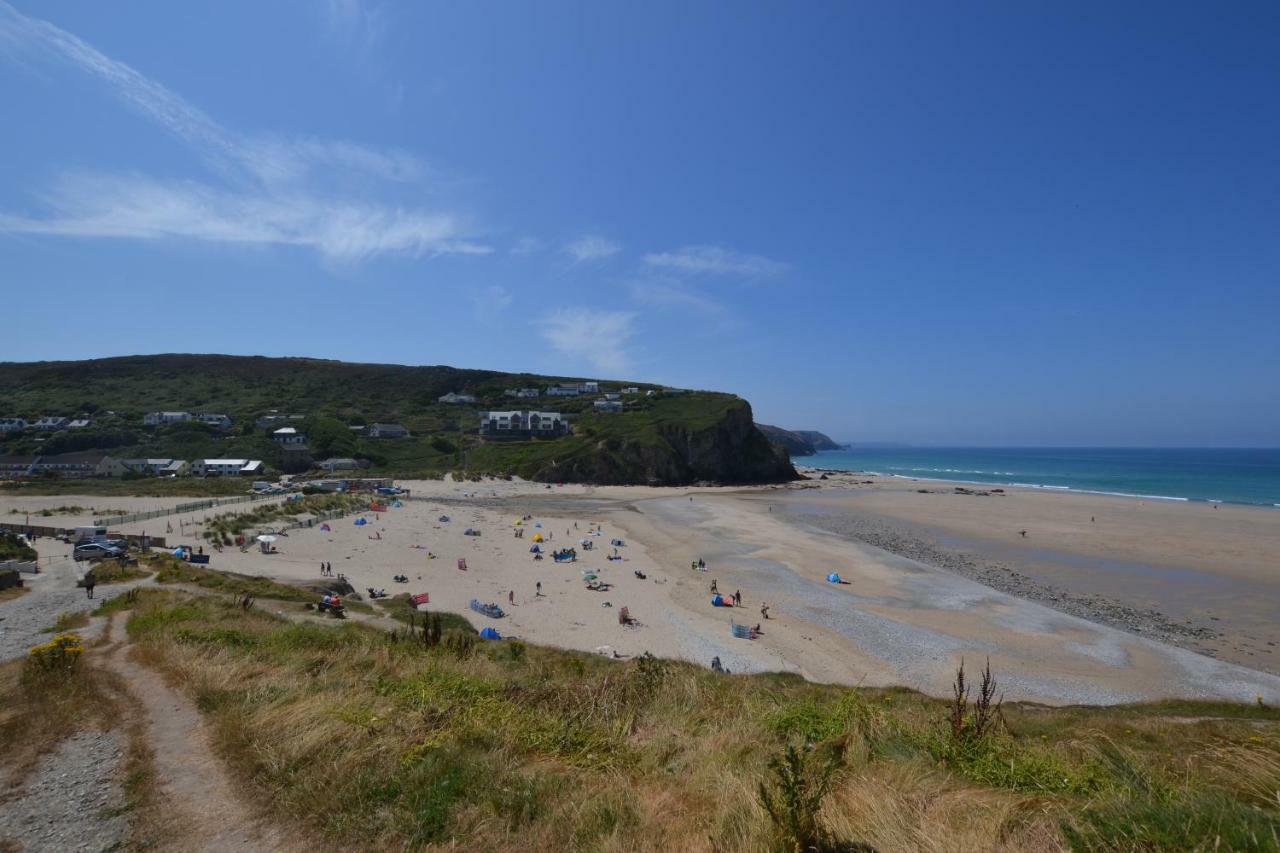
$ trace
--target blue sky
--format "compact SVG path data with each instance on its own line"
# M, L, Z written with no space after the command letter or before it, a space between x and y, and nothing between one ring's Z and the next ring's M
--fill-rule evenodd
M759 421L825 430L840 439L949 444L1280 445L1280 6L1263 4L887 4L646 3L432 4L412 2L0 3L0 288L3 298L2 360L63 359L162 351L258 353L620 377L734 391L753 401Z

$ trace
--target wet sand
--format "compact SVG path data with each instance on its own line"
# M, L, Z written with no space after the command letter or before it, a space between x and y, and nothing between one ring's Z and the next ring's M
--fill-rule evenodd
M820 489L795 492L784 505L796 522L840 534L975 579L994 588L1080 616L1251 667L1280 673L1280 511L1264 508L1079 494L1007 487L993 494L992 487L831 473Z

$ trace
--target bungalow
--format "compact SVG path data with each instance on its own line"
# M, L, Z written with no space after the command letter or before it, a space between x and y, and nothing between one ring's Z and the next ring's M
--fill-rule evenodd
M277 442L286 445L301 445L306 443L306 434L299 432L295 427L283 427L275 430L272 434L272 438Z
M617 401L621 399L621 393L605 393L603 396L604 399L610 401Z
M330 473L343 470L353 470L358 467L358 463L356 459L352 458L332 458L318 462L318 467L323 470Z
M536 388L521 388L519 389L508 389L504 392L506 396L518 398L536 398L540 396L540 391Z
M67 429L70 422L70 418L58 416L46 416L40 418L30 425L34 429L46 431L59 431Z
M620 401L604 400L596 400L594 403L595 410L605 412L619 412L623 411L623 405Z
M261 460L237 459L199 459L191 464L191 473L196 476L240 476L259 475L263 473L266 468Z
M232 422L228 415L219 413L202 413L196 415L195 418L202 423L220 429L228 429L232 426Z
M127 470L121 461L99 451L87 451L38 457L31 467L31 474L36 475L54 473L64 479L82 479L94 477L104 477L119 476Z
M191 420L191 416L188 412L170 411L159 411L144 414L143 425L152 426L181 422L185 422Z
M621 393L626 394L640 394L640 389L635 386L627 386L622 389Z
M469 404L474 403L476 398L473 395L450 392L438 398L438 402L449 404Z
M130 471L157 476L166 476L181 473L187 466L186 461L170 458L135 458L121 460L124 467Z
M31 455L0 455L0 479L16 479L28 476L32 473L32 467L39 457Z
M7 418L0 418L0 433L14 432L23 430L28 426L28 422L24 418L16 417L9 417Z
M588 394L598 393L600 391L598 382L592 381L586 381L579 384L578 387L581 393Z
M547 396L556 397L576 397L582 392L578 385L560 385L558 386L551 386L546 389Z
M481 415L479 432L481 436L493 438L512 438L551 437L564 434L568 431L566 423L560 413L528 411L490 411Z
M262 415L256 418L255 422L255 426L260 429L265 429L272 426L290 421L302 420L305 416L297 414L281 414L273 412L271 413Z
M374 423L369 427L368 432L369 437L374 438L406 438L410 436L409 432L402 425L398 424Z

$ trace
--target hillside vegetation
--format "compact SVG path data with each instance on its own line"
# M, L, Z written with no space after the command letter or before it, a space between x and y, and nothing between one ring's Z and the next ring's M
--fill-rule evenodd
M593 397L517 399L504 395L505 389L548 386L582 379L427 366L356 364L314 359L192 355L154 355L72 362L0 363L0 395L5 415L33 418L42 414L93 415L93 427L47 435L26 433L2 439L4 453L50 453L103 449L117 457L256 458L281 471L298 461L270 438L270 429L253 425L259 415L274 413L304 416L290 423L308 434L309 453L300 466L333 456L365 459L368 473L420 476L514 474L538 480L678 484L701 480L730 483L777 482L795 478L790 462L754 427L748 402L732 395L712 392L669 393L645 383L609 383L613 390L634 384L641 392L627 396L623 413L596 414ZM570 417L575 435L552 440L482 443L477 434L480 411L517 408L562 412ZM143 414L159 410L225 413L234 425L225 431L194 422L144 428ZM410 430L410 439L360 438L349 427L398 422ZM452 405L437 400L451 391L475 396L475 404Z
M811 456L822 450L833 450L840 449L839 445L823 433L817 431L795 430L787 430L780 427L762 424L756 424L769 440L784 447L791 456Z
M547 850L950 850L954 851L1275 850L1280 846L1280 715L1270 708L1186 702L1104 709L957 705L907 691L820 686L786 675L725 676L691 665L644 657L622 662L515 642L482 643L455 619L438 635L382 631L355 624L300 624L235 600L150 590L137 597L127 628L149 663L166 671L191 694L214 728L216 748L260 801L328 846L365 849L441 848Z

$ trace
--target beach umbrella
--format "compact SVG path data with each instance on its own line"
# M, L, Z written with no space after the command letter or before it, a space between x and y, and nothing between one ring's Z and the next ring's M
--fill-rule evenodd
M587 545L591 544L589 539L584 537L579 542L579 544L583 545Z
M514 520L514 525L517 526L522 526L523 524L523 520L519 518L518 518Z
M830 583L840 583L841 579L838 573L833 572L828 574L827 579Z
M270 543L276 541L277 537L274 535L264 534L256 537L257 541Z
M535 534L532 538L532 542L540 542L544 541L544 540L541 534Z
M542 528L542 524L540 521L535 523L535 528Z

